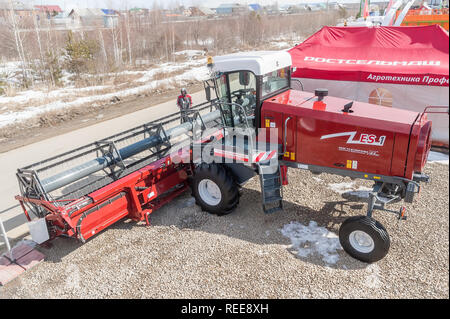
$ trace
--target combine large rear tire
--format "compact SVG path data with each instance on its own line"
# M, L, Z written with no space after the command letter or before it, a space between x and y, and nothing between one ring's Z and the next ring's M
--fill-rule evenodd
M390 246L390 239L386 230L379 222L372 218L367 216L357 216L346 219L341 226L339 232L339 239L342 246L347 253L353 257L363 262L370 263L378 261L385 257L389 250Z
M231 173L225 169L222 165L216 164L201 164L196 168L192 183L192 191L197 203L203 210L216 215L225 215L230 213L235 209L239 202L239 194L238 187Z

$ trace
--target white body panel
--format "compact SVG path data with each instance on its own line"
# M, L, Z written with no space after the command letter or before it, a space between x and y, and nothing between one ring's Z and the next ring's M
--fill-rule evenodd
M224 72L247 70L252 72L256 75L263 75L292 65L291 55L285 51L256 51L252 52L246 52L214 57L213 62L214 64L213 71Z
M28 224L27 222L32 239L32 240L38 244L40 244L48 240L49 240L49 235L46 223L45 218L41 218L34 221L28 222Z

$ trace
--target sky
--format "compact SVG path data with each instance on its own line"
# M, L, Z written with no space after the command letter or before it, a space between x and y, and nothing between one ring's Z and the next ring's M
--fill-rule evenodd
M243 4L258 3L262 5L272 4L276 2L280 5L288 4L311 3L326 2L326 0L245 0L22 0L22 2L28 2L37 5L59 5L63 10L67 10L73 7L103 8L124 9L136 7L148 8L152 8L154 3L158 4L158 7L173 6L178 4L188 6L197 6L216 7L222 3L239 3ZM359 0L336 0L339 2L359 2ZM329 0L332 1L337 1L335 0Z

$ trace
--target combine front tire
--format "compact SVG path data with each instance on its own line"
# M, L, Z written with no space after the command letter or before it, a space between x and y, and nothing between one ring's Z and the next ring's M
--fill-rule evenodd
M339 232L339 239L342 246L347 253L353 257L363 262L370 263L380 260L389 252L390 242L389 236L386 230L379 222L372 218L367 216L356 216L346 219L341 226Z
M214 164L201 164L196 168L192 183L192 187L193 195L196 199L196 203L204 210L210 213L218 215L225 215L231 213L238 204L239 202L239 196L238 187L235 182L233 177L222 165Z

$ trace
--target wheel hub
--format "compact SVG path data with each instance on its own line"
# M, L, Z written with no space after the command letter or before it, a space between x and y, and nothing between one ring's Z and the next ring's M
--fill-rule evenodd
M375 247L374 241L373 241L372 237L365 232L358 230L354 230L356 231L351 232L349 236L349 241L352 247L356 250L361 253L370 253Z
M198 186L199 194L202 200L207 204L211 206L215 206L219 204L221 202L222 196L220 189L216 183L211 180L207 179L204 179L199 182Z

